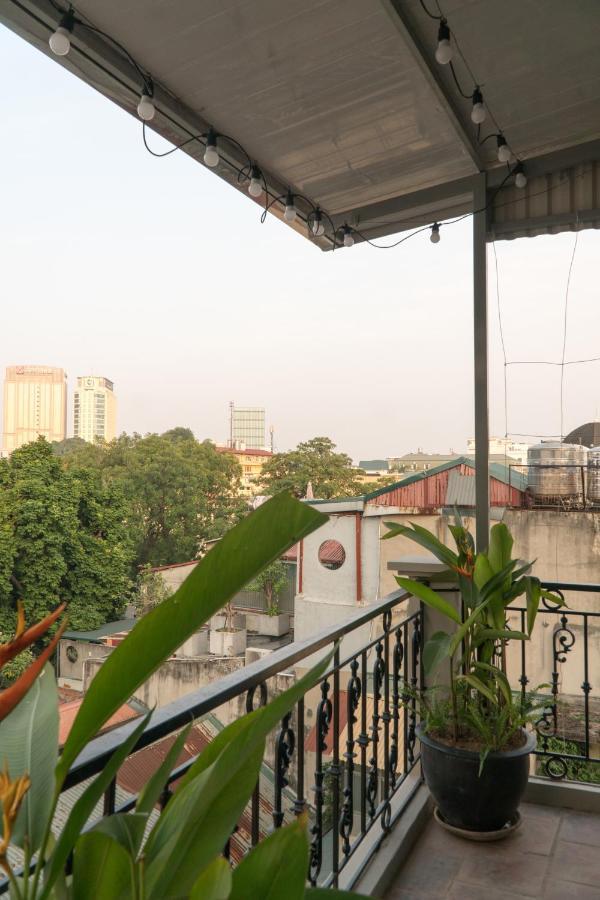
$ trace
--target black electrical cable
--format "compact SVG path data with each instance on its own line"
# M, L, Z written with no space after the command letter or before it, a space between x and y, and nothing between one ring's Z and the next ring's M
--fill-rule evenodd
M425 0L420 0L420 4L426 14L431 18L435 20L439 21L444 17L441 15L436 15L431 13L428 9L424 1Z

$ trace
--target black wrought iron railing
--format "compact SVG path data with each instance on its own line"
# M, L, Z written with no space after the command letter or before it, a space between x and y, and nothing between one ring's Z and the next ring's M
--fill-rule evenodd
M566 603L560 609L543 601L539 611L533 640L519 642L518 680L522 691L532 691L548 696L548 702L537 722L536 773L557 780L566 780L600 784L600 694L594 694L593 683L600 684L600 585L556 582L545 582L544 587L558 593ZM520 605L511 609L520 630L526 630L526 609ZM515 661L513 661L512 673L514 681Z
M413 690L422 685L421 655L423 636L423 609L402 589L368 607L343 625L331 627L306 640L295 642L156 711L131 756L107 790L95 816L126 812L134 808L137 794L131 783L137 777L145 780L161 758L160 743L172 737L193 718L199 742L210 740L210 729L218 729L230 714L266 704L272 692L283 689L282 682L309 668L328 648L336 647L331 666L318 685L301 698L270 739L254 795L224 851L234 862L275 828L306 811L309 815L311 846L308 880L314 885L337 886L351 859L353 876L345 875L344 886L351 886L403 810L400 789L419 761L416 738L417 709ZM61 797L66 811L86 781L101 771L113 753L134 728L130 723L99 736L84 750L70 771ZM161 800L161 809L169 802L177 782L197 758L195 753L172 772ZM406 785L407 803L413 786Z

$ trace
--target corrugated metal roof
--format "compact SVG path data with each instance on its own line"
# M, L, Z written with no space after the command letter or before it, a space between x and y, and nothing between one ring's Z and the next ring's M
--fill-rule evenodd
M449 474L446 498L446 504L449 506L466 506L470 507L475 505L475 478L471 475L464 475L457 471L451 471Z
M123 619L107 623L94 630L77 632L78 631L65 631L63 635L63 639L87 641L100 643L105 637L122 632L127 632L131 630L136 623L136 619Z

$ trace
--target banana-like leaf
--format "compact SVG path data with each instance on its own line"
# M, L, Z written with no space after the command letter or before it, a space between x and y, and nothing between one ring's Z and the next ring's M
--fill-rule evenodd
M437 558L451 569L455 570L458 564L458 558L456 554L447 547L434 535L426 529L414 523L413 522L410 527L386 521L385 525L389 530L381 539L389 539L398 536L403 536L412 540L432 553Z
M232 881L231 869L229 863L222 857L218 857L200 874L193 887L189 900L228 900L231 891Z
M541 586L538 579L530 576L524 578L526 589L527 628L527 632L531 635L537 615L541 596Z
M482 628L476 632L473 642L473 646L477 647L487 641L506 640L529 640L530 636L528 634L518 631L500 629Z
M291 546L328 520L323 514L285 494L280 494L265 503L227 533L199 563L175 593L140 620L121 644L114 649L92 681L73 725L57 768L57 785L61 785L77 755L102 726L131 696L140 685L192 634L266 566L276 559Z
M457 676L456 680L465 682L484 696L496 706L498 702L496 697L492 690L480 680L477 676L470 674L466 674Z
M150 814L158 801L171 772L175 767L183 746L192 726L191 722L179 734L161 764L141 791L136 804L136 812Z
M512 705L512 691L507 677L498 667L481 662L476 662L475 667L491 675L496 682L506 701L507 705Z
M123 846L108 835L92 831L82 835L77 842L74 855L72 890L72 900L126 900L134 900L134 889L131 860Z
M481 602L470 614L466 620L461 624L454 634L449 649L450 655L453 656L462 641L468 632L478 620L482 618L484 612L493 599L493 595L489 595L486 599Z
M119 813L102 818L90 831L105 834L118 843L124 848L132 860L136 859L138 851L141 845L148 820L148 814L136 812L137 813Z
M426 674L432 674L449 655L449 648L452 636L442 631L437 631L426 643L423 650L423 663Z
M399 585L423 601L427 605L441 613L459 625L461 621L460 615L454 607L445 597L431 589L428 585L411 579L400 576L396 576L396 580Z
M54 671L50 664L46 664L41 674L23 699L0 724L0 766L7 764L11 779L27 772L31 779L31 785L23 800L12 834L12 842L21 848L26 835L32 852L36 852L41 842L47 820L51 810L54 785L54 770L58 756L58 696Z
M180 896L175 892L183 886L189 891L202 869L220 852L244 808L256 782L264 751L265 738L300 698L317 682L330 664L331 653L295 684L268 704L227 726L200 755L183 778L176 792L149 836L144 848L147 864L146 880L149 900L162 900Z
M505 523L500 522L495 524L490 531L490 540L487 555L490 565L494 573L499 573L507 566L511 559L513 544L513 539L511 534Z
M309 856L309 844L306 826L306 816L301 816L294 822L275 831L253 849L241 862L233 872L231 900L303 900Z
M113 754L103 771L87 788L72 808L66 823L57 840L56 845L44 870L44 886L37 900L46 900L50 895L54 882L63 868L77 840L100 798L107 789L123 763L134 747L147 725L152 713L149 712L129 736Z

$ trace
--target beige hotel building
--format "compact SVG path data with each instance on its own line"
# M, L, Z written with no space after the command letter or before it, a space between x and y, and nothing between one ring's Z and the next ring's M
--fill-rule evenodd
M109 442L116 437L116 400L113 382L104 377L89 375L77 377L77 387L74 393L74 436L92 443L99 441Z
M51 442L64 440L66 436L67 398L66 373L62 368L37 365L7 366L4 383L4 413L2 449L4 455L9 454L18 447L35 440L41 435Z

